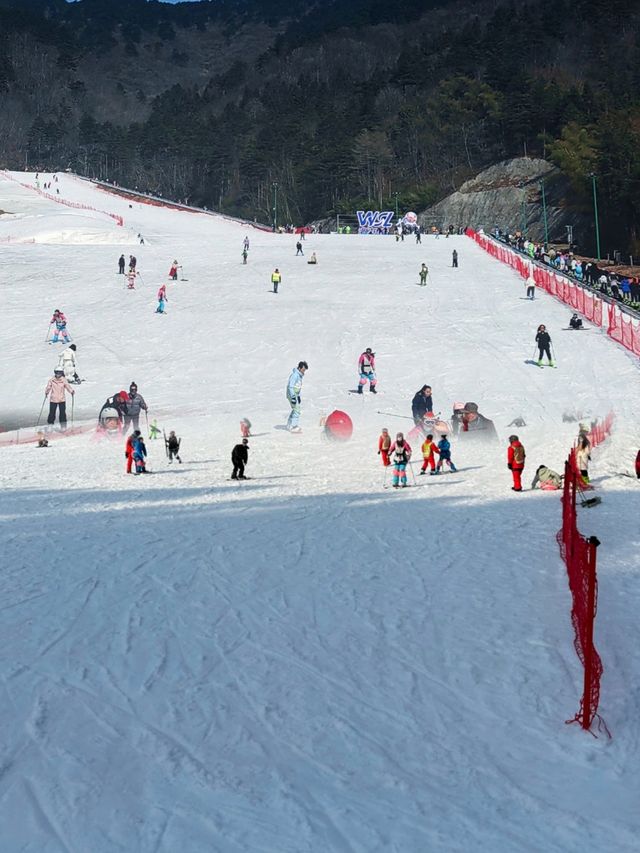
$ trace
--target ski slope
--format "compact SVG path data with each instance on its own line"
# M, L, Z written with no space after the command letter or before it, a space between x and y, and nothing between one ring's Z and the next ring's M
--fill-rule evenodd
M0 177L0 282L4 321L0 426L30 438L59 349L44 342L53 308L63 309L77 347L80 376L73 417L87 432L53 439L46 450L29 443L0 447L0 821L3 853L112 853L212 853L343 853L637 851L640 832L638 607L640 603L640 486L618 472L631 472L639 441L638 361L598 332L566 333L569 310L546 296L527 302L523 282L464 237L399 243L387 237L308 236L304 258L295 256L295 237L265 233L221 218L131 203L70 175L60 176L60 198L96 208L93 212L65 207ZM573 648L569 591L554 535L561 522L558 493L513 492L505 460L509 422L521 415L528 425L517 431L527 450L526 486L542 462L560 471L578 425L562 422L565 412L601 416L615 411L614 435L593 453L592 476L604 503L580 514L581 530L600 537L597 642L605 666L600 710L614 736L596 738L563 723L578 710L582 672ZM401 493L386 489L376 446L380 428L405 429L414 392L431 383L435 408L447 418L453 402L472 400L494 421L502 443L483 448L452 442L459 474L419 478ZM126 477L123 441L97 440L91 427L104 400L134 379L160 426L182 436L183 466L167 466L161 441L148 441L150 477ZM286 433L285 380L300 358L310 363L302 390L302 435ZM253 421L247 483L230 483L230 454L243 416ZM358 354L369 345L376 351L379 395L355 396ZM346 445L326 442L319 420L337 407L353 417L354 436ZM559 369L530 366L535 328L544 321L552 336ZM135 253L143 278L131 292L116 273L119 253ZM156 293L176 257L186 280L168 284L168 315L155 315ZM284 276L278 295L270 293L270 274L277 265ZM422 261L431 269L427 288L416 286ZM241 265L244 235L251 240L248 265ZM104 213L124 216L121 228ZM449 266L456 247L461 268ZM318 267L305 263L315 249ZM12 176L33 184L34 174Z

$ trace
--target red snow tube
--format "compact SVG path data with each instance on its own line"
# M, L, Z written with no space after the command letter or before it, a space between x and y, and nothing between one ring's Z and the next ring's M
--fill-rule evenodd
M353 430L353 424L348 414L340 410L335 410L326 418L325 425L325 432L328 437L336 441L346 441L351 438Z

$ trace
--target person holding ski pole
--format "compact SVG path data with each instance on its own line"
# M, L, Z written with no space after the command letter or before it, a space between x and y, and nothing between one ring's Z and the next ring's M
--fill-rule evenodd
M411 447L405 439L403 433L398 433L395 442L392 443L389 449L389 457L393 462L394 468L392 480L392 488L407 487L407 466L410 462L412 451Z
M178 276L178 272L179 266L177 260L174 260L170 268L169 275L172 281L177 281Z
M138 394L138 387L133 381L130 385L127 403L127 411L124 417L124 432L127 432L132 422L134 430L139 429L139 419L141 410L148 411L147 405L143 397Z
M512 472L513 482L512 490L518 492L522 491L521 477L525 464L526 455L525 450L517 435L512 435L509 437L508 460L508 469Z
M51 343L55 343L59 342L59 338L62 337L63 342L70 343L69 335L66 328L67 322L65 315L59 309L55 309L50 325L55 324L55 329L54 336L51 341Z
M358 393L362 395L365 385L369 382L371 393L377 393L376 387L377 381L375 370L375 354L371 348L367 348L360 356L358 361L359 377Z
M66 392L69 391L73 398L75 392L68 383L64 376L64 371L61 369L54 369L54 377L49 380L45 389L45 398L49 396L49 414L46 422L51 426L55 423L56 410L58 410L59 423L62 430L66 430L67 423L66 410Z
M539 355L537 363L538 367L542 367L542 359L544 354L546 354L548 361L548 365L555 368L555 364L552 358L550 349L551 343L551 339L549 334L546 330L546 326L542 324L538 327L535 341L539 351Z

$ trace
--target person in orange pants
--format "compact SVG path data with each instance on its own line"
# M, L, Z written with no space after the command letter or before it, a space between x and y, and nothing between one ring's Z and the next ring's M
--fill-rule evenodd
M391 444L391 440L387 428L383 428L378 443L378 455L381 455L383 466L387 468L390 464L389 451Z
M526 455L524 446L521 444L517 435L511 435L509 438L508 459L508 468L512 471L513 483L512 490L518 492L522 491L521 477L525 464Z

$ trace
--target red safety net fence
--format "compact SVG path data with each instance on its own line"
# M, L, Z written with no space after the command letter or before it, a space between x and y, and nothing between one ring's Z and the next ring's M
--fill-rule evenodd
M566 566L569 585L572 597L571 617L574 630L574 647L584 669L583 690L579 711L567 723L577 722L586 730L591 731L594 721L611 737L606 725L598 713L601 677L603 672L603 664L594 644L594 627L597 608L597 548L600 543L595 536L585 538L577 528L577 499L584 490L585 486L577 466L573 447L565 464L562 504L562 526L556 537ZM588 435L593 447L605 440L611 429L614 414L610 413L604 421L593 425Z
M103 211L91 206L76 202L72 202L61 197L42 190L30 184L22 182L13 177L7 172L3 170L0 173L6 179L14 182L26 189L30 190L42 197L61 205L71 208L83 210L87 210L100 213L114 220L118 226L123 226L124 221L122 216Z
M603 300L561 274L540 266L484 234L479 234L471 229L467 229L466 234L493 257L517 271L524 280L533 277L536 285L583 316L590 322L599 327L603 327ZM640 356L640 325L634 322L632 318L626 316L616 303L608 304L608 316L607 335L636 355Z

